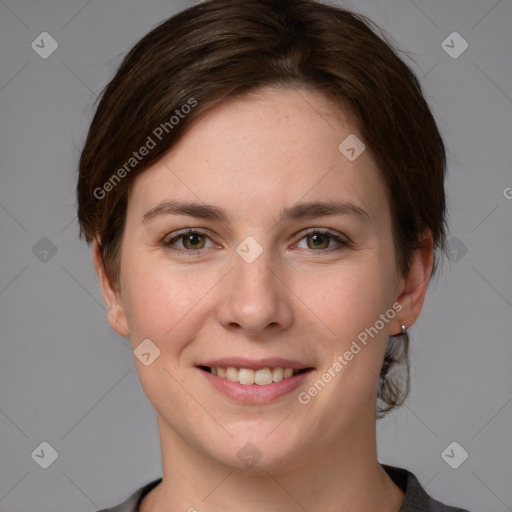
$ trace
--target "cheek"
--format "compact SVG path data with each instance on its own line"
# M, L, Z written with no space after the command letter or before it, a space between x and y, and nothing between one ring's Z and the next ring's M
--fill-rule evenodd
M186 338L186 332L201 323L199 318L206 302L205 299L220 278L216 271L204 272L195 271L192 265L177 270L175 266L167 265L159 258L146 257L143 253L135 253L127 253L123 263L125 274L125 288L123 294L127 319L132 335L132 343L135 347L141 340L148 338L155 342L160 348L180 350L180 340Z
M364 258L364 261L340 266L337 270L324 273L317 272L301 279L297 280L295 289L311 312L317 315L316 323L323 323L330 338L337 340L340 349L349 340L354 339L364 329L373 325L385 311L391 307L393 299L393 273L377 259Z
M341 273L329 279L329 291L322 294L318 293L310 299L311 309L317 313L319 318L314 319L319 351L322 355L322 366L319 370L316 381L308 388L303 390L312 401L310 405L321 417L323 410L337 410L337 422L350 423L358 416L354 412L371 406L377 391L376 385L382 364L387 340L389 325L385 323L375 331L376 322L381 322L380 317L391 307L389 290L386 275L366 265L361 269L352 267L348 273ZM331 419L324 427L326 435L335 433L338 424ZM314 284L314 279L308 280Z

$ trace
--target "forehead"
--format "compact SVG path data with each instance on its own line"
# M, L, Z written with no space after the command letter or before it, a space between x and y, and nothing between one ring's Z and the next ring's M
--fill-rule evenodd
M321 198L341 200L347 199L377 210L381 207L384 183L367 149L352 161L340 149L345 147L344 141L353 142L361 137L348 115L321 94L303 89L268 89L223 102L199 118L178 143L166 155L136 178L130 193L129 210L139 215L168 197L220 205L248 218L254 217L257 212L278 214L284 205Z

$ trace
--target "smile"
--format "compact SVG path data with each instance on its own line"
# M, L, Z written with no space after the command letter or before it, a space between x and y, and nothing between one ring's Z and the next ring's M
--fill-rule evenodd
M289 395L300 386L304 384L314 370L314 368L298 361L276 357L256 360L239 357L232 357L201 362L196 368L216 392L236 402L244 404L267 404Z
M259 369L241 368L237 368L232 366L225 367L217 366L211 367L203 366L200 368L226 380L244 385L253 385L264 386L279 382L284 379L288 379L297 374L305 371L308 369L296 369L288 367L275 367L273 368L267 367Z

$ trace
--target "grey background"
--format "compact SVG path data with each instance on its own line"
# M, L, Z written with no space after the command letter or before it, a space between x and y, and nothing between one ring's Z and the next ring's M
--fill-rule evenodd
M0 511L88 511L119 503L138 487L161 474L159 443L154 411L140 388L128 342L111 331L88 247L78 240L75 207L76 164L93 111L93 100L112 75L123 54L156 23L193 2L170 0L71 0L0 0L0 335ZM392 35L399 47L409 51L417 64L408 61L419 75L448 147L449 171L447 186L450 214L451 260L431 284L421 320L411 330L412 392L404 407L378 423L379 461L410 469L436 499L482 512L512 511L512 343L512 222L512 95L512 2L508 0L431 0L348 1L341 4L368 15ZM30 455L45 440L58 452L58 459L47 469L42 469ZM453 470L440 454L454 440L469 453L468 460ZM59 43L56 52L43 60L30 45L45 30ZM467 50L455 60L440 45L455 30L470 44Z

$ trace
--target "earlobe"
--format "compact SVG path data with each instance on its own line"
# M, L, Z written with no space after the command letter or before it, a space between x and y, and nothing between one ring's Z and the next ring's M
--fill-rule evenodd
M394 332L399 332L402 324L408 328L415 323L422 309L433 266L433 240L431 231L428 229L421 233L419 247L416 251L407 274L402 279L402 290L397 300L403 308L397 316L396 325L393 325Z
M125 337L129 336L129 331L122 299L121 294L110 280L106 273L104 263L99 249L99 245L96 239L93 246L93 258L95 267L102 291L102 294L108 310L108 319L111 326L118 335Z

